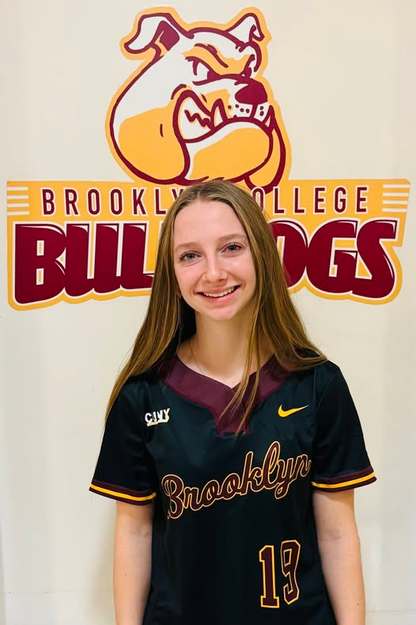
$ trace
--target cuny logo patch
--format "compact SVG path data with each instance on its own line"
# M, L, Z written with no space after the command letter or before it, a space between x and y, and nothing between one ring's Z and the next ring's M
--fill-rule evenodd
M210 178L221 177L237 182L243 182L250 187L261 186L267 191L279 183L287 163L287 143L279 108L273 97L272 90L262 74L265 65L267 37L257 14L249 12L243 15L229 26L208 24L191 27L169 13L152 13L140 15L131 33L122 43L123 52L134 61L143 61L135 73L115 96L108 120L108 133L114 153L128 173L149 181L165 184L185 185Z
M203 22L187 23L172 9L149 9L138 14L128 35L121 42L121 51L134 65L133 73L122 83L109 104L105 127L110 151L129 179L122 181L9 181L8 186L8 273L10 305L18 310L69 302L150 294L159 234L166 211L185 185L222 176L248 188L267 216L285 267L290 290L306 288L319 297L353 300L377 305L391 301L401 289L402 272L395 248L402 246L410 185L406 179L290 180L290 146L281 111L273 93L278 92L278 72L273 73L276 84L271 85L264 77L268 66L267 47L271 37L263 16L256 8L243 10L227 23Z

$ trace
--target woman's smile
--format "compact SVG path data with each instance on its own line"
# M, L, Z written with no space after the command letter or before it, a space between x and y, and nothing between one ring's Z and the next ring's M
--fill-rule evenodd
M234 293L236 292L240 285L236 285L231 287L227 289L223 289L223 290L219 292L215 292L209 291L198 293L206 298L219 301L229 301Z

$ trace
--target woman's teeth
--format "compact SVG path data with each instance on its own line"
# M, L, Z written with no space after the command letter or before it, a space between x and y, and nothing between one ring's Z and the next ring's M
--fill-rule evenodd
M203 292L202 294L207 297L215 298L219 298L229 294L235 291L238 287L239 286L235 286L221 293L215 294L211 294Z

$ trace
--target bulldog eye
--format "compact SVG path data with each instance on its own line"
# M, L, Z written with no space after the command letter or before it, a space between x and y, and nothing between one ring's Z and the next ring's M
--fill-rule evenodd
M259 61L257 57L253 54L251 54L247 61L243 71L242 74L247 78L251 78L255 74L258 69L259 65Z
M204 63L198 59L192 57L187 59L192 63L192 69L194 76L194 82L198 84L206 81L213 80L217 77L217 74L209 67Z
M252 57L247 63L242 73L245 77L250 78L251 78L255 70L255 61Z

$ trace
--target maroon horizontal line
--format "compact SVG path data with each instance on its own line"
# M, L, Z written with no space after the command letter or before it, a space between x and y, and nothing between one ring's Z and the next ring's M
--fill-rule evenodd
M350 484L346 486L342 486L329 489L325 489L324 487L315 486L313 487L317 490L321 490L325 492L332 492L330 493L336 492L350 490L364 486L376 481L378 479L374 476L373 476L366 481L353 484Z
M153 503L154 499L144 500L146 501L140 501L128 500L122 497L99 491L96 490L91 487L88 489L95 494L96 494L112 499L116 500L133 505L147 505L151 503Z
M317 482L328 484L338 483L339 482L343 482L355 479L366 476L374 472L373 468L370 466L363 470L352 473L344 474L340 474L335 477L326 477L314 476L312 481Z
M155 489L149 489L141 491L134 490L118 485L110 483L100 481L96 480L92 480L91 483L101 487L106 488L134 496L138 496L140 497L147 496L153 493Z

